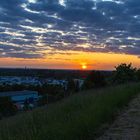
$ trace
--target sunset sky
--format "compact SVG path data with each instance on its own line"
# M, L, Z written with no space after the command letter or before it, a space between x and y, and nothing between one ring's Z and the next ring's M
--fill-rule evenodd
M135 67L140 67L140 0L0 0L0 67L19 67L38 68L61 69L87 69L110 70L120 63L128 63L132 62Z

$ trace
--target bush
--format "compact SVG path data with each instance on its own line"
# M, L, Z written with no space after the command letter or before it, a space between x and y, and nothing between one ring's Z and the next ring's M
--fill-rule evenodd
M42 97L40 97L38 101L38 105L41 106L48 104L48 95L46 94L47 95L42 95Z
M136 68L133 68L131 63L127 65L128 64L122 63L124 64L121 64L116 67L115 66L116 70L114 73L113 82L120 84L122 83L131 82L136 80Z
M140 70L139 68L136 72L136 76L138 81L140 81Z
M14 105L9 97L0 97L0 113L1 115L6 117L9 116L14 115L17 111L17 109L15 105Z

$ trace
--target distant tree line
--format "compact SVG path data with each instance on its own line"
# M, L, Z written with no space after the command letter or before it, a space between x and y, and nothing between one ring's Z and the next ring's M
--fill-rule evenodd
M89 71L84 71L84 72L81 70L55 70L51 69L53 70L49 69L32 69L28 68L24 67L26 68L0 68L0 76L16 76L23 77L21 76L26 77L26 76L29 77L37 77L41 79L42 78L53 78L60 79L75 78L86 77L89 73Z

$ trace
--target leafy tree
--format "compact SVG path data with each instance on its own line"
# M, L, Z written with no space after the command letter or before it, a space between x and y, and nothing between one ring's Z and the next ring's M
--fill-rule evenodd
M105 86L106 84L105 76L99 71L92 71L87 77L84 83L83 88L86 89L97 88Z
M9 116L14 115L17 111L17 110L16 106L12 103L11 98L7 97L0 97L0 114L2 114L2 116Z
M136 68L133 68L131 63L129 64L121 63L123 64L121 64L114 68L116 68L116 69L114 73L113 81L116 83L120 83L131 82L136 80L136 74L135 76L136 72Z
M43 97L39 98L38 103L39 106L42 106L48 104L48 95L46 94L47 95L43 95L41 96Z

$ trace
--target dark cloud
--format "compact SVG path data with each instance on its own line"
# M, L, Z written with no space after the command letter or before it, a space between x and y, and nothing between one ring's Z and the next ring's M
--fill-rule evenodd
M35 54L33 53L29 54L24 52L22 53L13 52L9 52L5 54L4 57L11 57L16 58L14 57L18 58L22 58L26 59L29 58L30 59L39 58L43 57L43 54Z
M5 57L30 58L40 58L47 54L40 53L45 50L49 50L58 53L58 51L74 51L97 52L103 52L107 53L110 52L130 54L136 55L140 55L140 0L114 0L110 1L106 0L53 0L37 0L33 2L26 0L1 0L0 3L0 52L1 56ZM48 55L52 53L49 51Z
M41 1L36 2L38 3L32 4L28 4L28 8L32 9L30 10L39 11L45 11L49 13L53 13L51 14L56 13L61 11L65 8L64 7L60 5L58 0L45 0L47 1L43 0Z
M124 15L124 9L125 11L124 7L125 6L121 4L121 5L114 2L108 1L104 1L106 2L101 2L97 3L97 10L103 13L107 16L111 16L115 17L122 16L123 13Z

